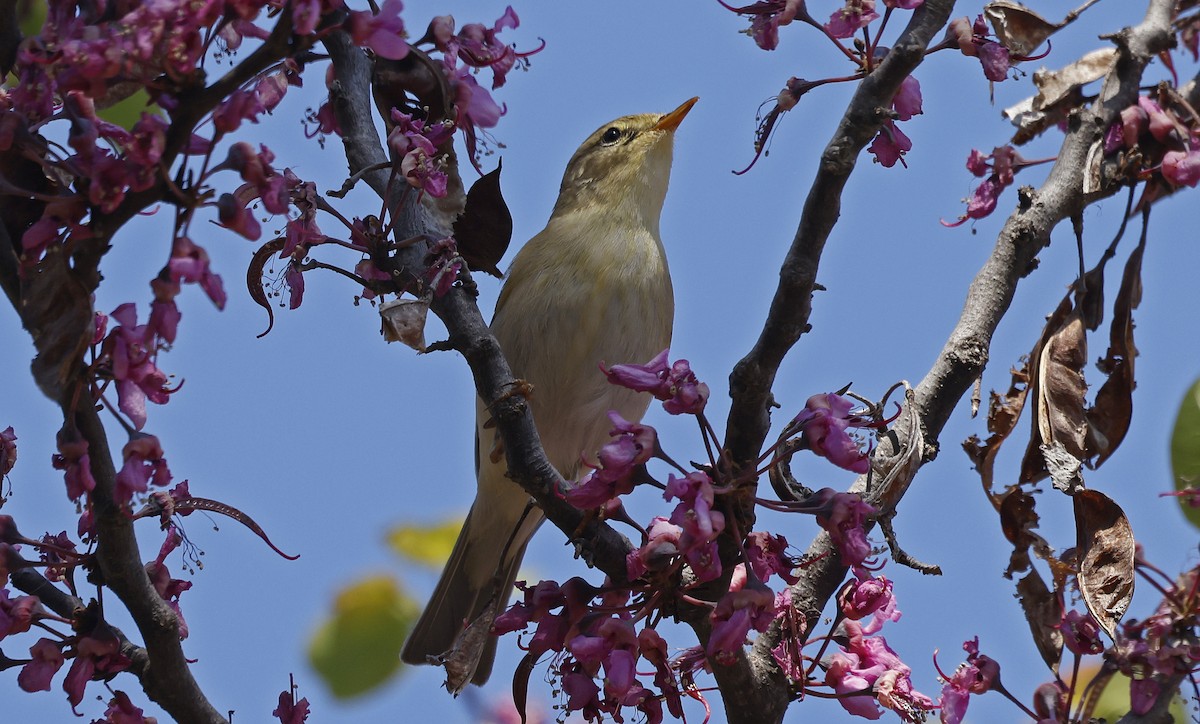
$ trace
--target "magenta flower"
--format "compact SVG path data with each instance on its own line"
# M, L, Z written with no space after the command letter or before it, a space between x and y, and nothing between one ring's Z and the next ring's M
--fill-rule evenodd
M732 7L721 0L717 0L727 9L741 15L751 16L751 25L748 33L760 48L767 50L773 50L778 46L779 38L778 28L789 24L799 15L803 18L807 17L803 0L764 0L740 7Z
M503 14L490 28L480 23L471 23L464 26L458 34L454 34L454 18L450 16L439 16L434 18L421 42L430 41L447 56L455 57L471 68L490 68L493 74L492 90L504 85L507 75L519 60L540 52L544 47L544 43L533 51L518 52L510 45L499 40L498 35L502 30L519 27L519 19L512 7L508 6Z
M138 326L136 308L132 303L125 303L114 310L110 317L120 324L108 334L102 349L111 364L111 374L117 384L118 408L129 417L136 429L140 430L146 422L146 400L163 405L168 401L170 392L167 388L167 376L155 366L153 356L155 349L147 344L148 333L145 326Z
M761 583L749 582L744 588L726 593L720 600L709 617L713 625L706 652L712 660L722 664L732 664L745 644L749 630L764 631L778 614L775 605L775 594Z
M49 691L51 682L54 676L62 666L65 660L58 644L46 638L41 638L30 647L31 660L23 666L18 676L18 686L26 692Z
M945 724L958 724L962 721L969 703L969 694L978 695L999 687L999 665L989 657L979 654L978 637L972 640L964 642L963 647L968 653L967 661L958 668L952 676L947 676L938 669L945 681L939 701L941 709L941 721Z
M77 431L64 429L57 435L57 448L59 452L51 458L54 469L63 470L68 495L71 500L77 501L84 495L95 489L96 482L91 473L88 451L89 443L80 437Z
M276 709L272 711L272 715L280 720L281 724L305 724L309 715L309 703L305 697L295 702L291 690L286 690L280 693Z
M209 258L206 251L187 237L178 237L173 242L172 255L166 267L171 280L176 283L182 282L197 283L219 309L223 309L226 302L226 296L220 276L211 271Z
M453 127L440 123L426 125L423 121L393 109L392 114L394 125L388 136L388 144L395 159L399 159L401 173L409 184L439 198L445 196L447 188L447 178L444 168L444 161L439 156L438 148L450 140L453 133Z
M898 621L902 614L896 607L892 582L884 577L874 577L862 567L855 567L854 572L856 579L850 582L839 597L839 606L843 615L848 619L857 621L874 614L872 622L862 628L865 634L876 634L886 621Z
M803 439L815 454L844 469L861 474L869 469L869 453L862 451L857 440L846 432L848 428L875 427L879 424L859 415L852 415L853 403L837 394L828 393L814 395L807 400L805 407L792 422L803 430Z
M829 20L824 26L827 32L834 38L844 39L852 37L860 30L879 17L875 9L875 0L847 0L844 7L834 11Z
M683 532L681 527L670 522L667 518L659 516L652 520L647 530L647 542L627 555L626 564L630 580L636 580L649 571L663 570L680 553L679 542Z
M1162 176L1174 186L1184 186L1195 187L1200 181L1200 138L1191 135L1188 149L1184 151L1180 150L1170 150L1164 154L1161 166Z
M257 240L261 235L261 227L256 217L247 206L247 202L240 201L234 194L224 193L218 199L217 204L219 224L251 241Z
M898 162L907 167L903 157L906 153L912 149L912 141L896 125L894 121L888 120L881 126L879 131L867 150L874 155L876 162L887 168L891 168Z
M214 110L212 116L214 129L220 134L227 134L237 130L243 121L258 123L258 116L266 112L266 108L259 99L256 90L239 90L235 91Z
M636 391L649 392L664 403L663 407L670 414L698 414L703 411L709 395L709 389L706 384L698 381L686 360L679 360L668 367L669 349L665 349L646 364L618 364L607 370L601 363L600 368L608 377L609 382Z
M400 60L408 54L408 45L403 38L405 30L400 16L403 6L401 0L384 0L377 15L369 11L352 11L346 22L352 41L360 47L368 47L381 57L393 60Z
M633 488L632 475L635 468L649 460L657 446L657 434L653 427L628 422L615 411L609 411L609 417L615 427L610 432L612 438L597 454L599 466L593 466L585 461L585 465L594 468L594 472L585 479L582 484L568 491L566 495L568 502L579 508L588 509L600 506L620 495L628 494Z
M10 426L0 432L0 478L8 474L14 468L17 458L16 435L13 427Z
M964 55L979 58L985 77L994 82L1001 82L1005 80L1011 64L1009 50L990 37L989 29L981 13L973 23L966 17L957 18L949 23L946 35L955 42Z
M834 493L828 496L826 492L832 493L831 489L824 489L816 494L827 498L824 504L815 513L818 524L829 533L832 542L838 550L845 565L857 566L864 562L871 553L871 547L866 535L864 524L867 517L877 512L874 507L864 502L856 493Z
M1072 610L1066 613L1058 626L1063 635L1063 643L1069 650L1078 655L1098 654L1104 651L1105 646L1100 637L1100 626L1090 614Z
M902 80L900 87L892 101L892 105L897 114L897 120L903 121L910 120L913 116L923 114L922 101L922 96L919 81L911 75Z
M721 574L721 564L717 552L716 538L725 528L724 514L713 509L715 495L709 478L704 472L695 472L681 478L670 475L664 494L666 500L676 499L680 501L670 517L670 522L680 526L682 530L678 545L700 582L711 580Z
M146 493L150 483L162 487L169 485L171 477L160 442L156 436L140 433L136 433L123 448L124 465L116 477L117 486L113 496L119 503L129 503L134 493Z
M785 537L760 531L755 531L746 536L745 545L746 562L757 578L763 582L768 581L771 575L778 575L788 584L795 583L799 577L793 573L796 567L796 560L786 554L788 543Z
M146 717L142 709L134 705L125 692L117 691L105 712L104 724L154 724L155 719Z

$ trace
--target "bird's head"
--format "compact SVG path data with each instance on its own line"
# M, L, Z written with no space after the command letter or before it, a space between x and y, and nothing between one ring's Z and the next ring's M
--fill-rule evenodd
M698 99L693 97L671 112L664 114L642 114L625 116L605 124L590 135L573 155L566 169L553 215L558 215L595 208L615 213L627 208L644 215L652 215L655 226L665 197L672 160L673 136L676 129Z

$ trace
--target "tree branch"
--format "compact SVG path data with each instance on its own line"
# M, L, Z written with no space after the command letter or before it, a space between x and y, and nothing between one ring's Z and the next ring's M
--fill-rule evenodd
M726 447L736 468L754 464L770 429L771 387L784 356L808 328L812 297L822 250L840 214L841 195L860 154L889 117L887 110L902 81L919 66L932 39L945 26L953 6L953 0L929 0L916 12L888 55L857 89L822 156L820 167L806 199L798 229L780 270L780 281L761 334L749 354L736 365L730 377L731 407L727 422ZM774 643L761 650L757 645L751 655L741 655L732 665L712 665L730 723L780 722L790 702L788 681L769 652ZM838 570L833 585L835 589L845 572ZM752 520L752 511L738 511ZM696 628L698 636L705 638L703 629Z
M177 617L150 582L143 565L130 518L126 512L113 498L116 481L116 474L106 434L95 407L89 403L73 406L69 400L63 405L64 419L73 423L87 441L92 474L97 484L91 496L98 544L95 555L106 586L110 588L127 608L143 639L150 663L140 678L146 694L179 722L217 724L227 723L206 698L192 674L181 644Z
M907 462L896 452L917 444L934 451L937 438L957 404L986 366L993 333L1010 306L1019 280L1026 275L1038 253L1049 244L1053 228L1091 203L1114 194L1122 187L1117 183L1105 184L1099 191L1085 196L1081 184L1090 148L1103 141L1104 133L1123 109L1137 102L1142 75L1147 64L1170 44L1171 0L1152 0L1142 24L1113 36L1120 56L1093 105L1074 114L1057 158L1044 184L1037 191L1026 186L1019 190L1019 204L1000 232L994 250L970 285L961 316L927 375L916 387L910 403L916 415L902 414L890 437L882 441L872 461L874 479L884 479L893 467ZM799 609L808 612L810 629L819 622L819 615L847 572L824 532L814 540L807 553L820 559L802 571L802 579L792 590ZM851 489L864 493L867 500L887 511L893 510L919 468L932 457L928 455L885 489L869 489L869 477L860 477ZM769 660L769 649L779 642L780 630L774 626L755 643L754 657Z

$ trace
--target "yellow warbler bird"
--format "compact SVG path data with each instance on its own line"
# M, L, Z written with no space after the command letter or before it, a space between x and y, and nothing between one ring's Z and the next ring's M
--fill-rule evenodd
M609 440L609 409L636 423L647 410L650 397L608 383L596 365L647 361L669 346L673 320L673 291L658 227L671 169L674 131L698 99L692 98L670 113L625 116L604 125L589 136L569 160L554 209L545 229L531 239L514 258L490 325L516 377L533 384L529 402L548 461L568 480L576 478L584 455L590 457ZM494 636L457 637L472 622L490 628L491 618L507 604L526 546L544 517L518 485L506 477L506 465L487 411L481 402L477 414L477 495L435 591L405 645L401 659L414 664L437 662L443 654L457 663L446 684L455 692L468 681L480 685L489 678L495 654Z

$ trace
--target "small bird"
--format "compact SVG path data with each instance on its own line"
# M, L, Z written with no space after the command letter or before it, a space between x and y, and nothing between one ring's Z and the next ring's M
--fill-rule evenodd
M589 136L569 160L549 223L514 258L490 325L516 377L532 385L529 403L548 460L568 481L577 478L584 456L590 457L609 440L609 409L636 423L644 414L651 398L608 383L597 364L644 363L670 345L674 306L672 284L658 227L671 169L674 131L698 99L692 98L668 114L627 115L604 125ZM466 627L488 614L481 624L490 630L491 618L506 606L528 542L544 517L518 485L506 477L507 466L488 412L481 400L477 406L476 455L478 493L433 595L406 642L401 660L414 665L454 659L457 664L446 685L456 693L467 681L482 685L489 677L495 655L496 637L479 635L456 640Z

